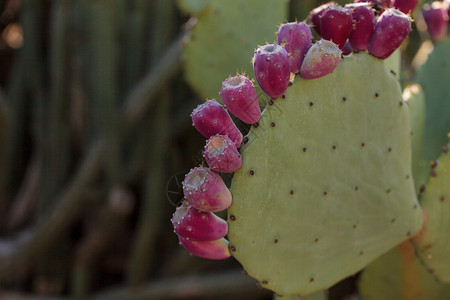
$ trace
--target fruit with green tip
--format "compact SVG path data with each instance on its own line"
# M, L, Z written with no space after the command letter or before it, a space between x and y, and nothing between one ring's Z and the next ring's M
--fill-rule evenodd
M291 66L289 55L285 49L285 48L277 44L268 44L258 48L255 52L253 58L253 63L254 73L257 81L262 90L271 98L277 98L283 95L287 88L289 83Z
M210 169L217 172L227 173L231 173L236 171L240 168L242 164L242 160L241 156L238 151L235 144L226 136L220 135L215 135L210 138L206 143L204 150L204 157Z
M218 103L215 99L210 99L196 107L191 114L192 121L194 126L201 134L207 138L217 134L226 135L235 143L238 148L240 147L242 140L242 134L237 127L224 107Z
M180 245L184 247L188 251L192 254L199 257L214 260L220 260L225 259L230 257L231 255L229 248L229 243L226 239L222 238L217 240L211 241L195 241L178 236Z
M225 210L231 205L232 199L231 194L219 174L205 167L197 167L192 169L185 177L182 183L184 196L189 204L199 210L206 212L215 212Z
M228 78L222 83L222 87L220 93L222 100L228 111L245 123L250 124L254 124L259 120L261 113L257 97L257 93L252 81L244 75L236 75Z
M323 39L329 40L333 42L338 45L341 50L343 48L352 30L352 15L350 9L336 5L331 5L326 9L322 12L321 16L320 35Z
M280 25L277 35L277 43L285 48L289 55L291 60L291 73L300 73L300 68L304 58L312 43L312 34L309 25L304 22L292 22Z
M435 1L430 4L426 3L422 8L422 14L425 22L427 26L428 31L431 37L436 40L443 39L446 35L447 29L447 25L449 18L447 11L444 7L443 2Z
M374 11L370 4L366 2L367 3L356 3L346 4L345 7L351 10L352 17L353 21L353 25L352 30L349 37L349 41L354 49L359 51L367 49L374 28L375 22L375 16Z
M309 50L306 55L301 68L300 74L302 78L309 79L313 79L317 78L322 77L329 74L336 68L339 63L341 59L341 51L338 46L334 43L330 41L322 39L315 43Z
M409 34L411 30L411 18L400 11L393 8L390 8L382 13L380 17L378 18L368 46L369 53L376 57L384 59L388 57L400 46L403 41Z
M182 205L177 208L171 220L175 233L184 238L195 241L213 241L222 238L227 234L228 228L227 222L214 214L215 213L201 211L191 206L186 201Z

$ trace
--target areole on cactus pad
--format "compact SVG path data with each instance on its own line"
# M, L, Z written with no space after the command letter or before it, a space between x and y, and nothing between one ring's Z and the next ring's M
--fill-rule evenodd
M296 294L304 295L329 287L340 280L357 272L377 257L413 235L422 227L423 217L416 199L411 171L410 129L407 105L403 102L400 87L395 77L384 66L383 61L362 52L345 57L333 73L318 79L306 80L297 76L293 85L288 88L283 99L278 99L266 107L258 125L251 130L241 150L243 165L234 175L231 188L233 202L228 211L230 249L232 254L250 275L257 279L262 286L282 295Z

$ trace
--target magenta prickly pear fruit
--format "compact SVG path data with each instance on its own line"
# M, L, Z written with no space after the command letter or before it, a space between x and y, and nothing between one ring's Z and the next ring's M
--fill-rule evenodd
M329 2L329 3L324 4L314 9L310 12L309 17L315 31L320 35L321 35L321 21L322 15L330 6L334 6L337 5L337 4L333 2Z
M352 17L350 9L336 5L333 5L324 10L321 16L320 34L323 39L329 40L333 42L338 45L340 49L342 49L352 30Z
M390 56L401 44L411 31L411 18L400 11L393 8L390 8L382 13L377 21L369 43L368 49L369 53L376 57L384 59Z
M359 51L367 49L372 33L374 29L375 21L375 17L374 10L368 2L363 3L359 3L347 4L345 7L351 10L352 17L353 21L353 25L352 30L349 37L349 41L354 49Z
M422 13L427 26L428 31L431 37L436 40L442 39L446 36L448 19L448 15L447 11L444 7L443 2L434 1L430 4L426 3L422 8Z
M206 143L204 151L204 157L210 169L217 172L227 173L231 173L237 171L241 167L242 163L242 158L237 149L235 144L226 136L220 135L215 135L210 138Z
M188 251L192 254L199 257L208 259L217 260L225 259L230 257L231 253L229 249L229 242L224 238L212 241L195 241L178 236L180 244Z
M177 208L171 220L175 231L181 237L196 241L213 241L222 238L227 234L228 228L227 222L210 212L203 212L191 206L185 201L181 206Z
M411 14L417 5L418 4L418 0L395 0L394 3L393 7L401 11L406 14Z
M337 45L332 42L327 40L322 39L312 45L312 46L307 53L303 62L300 73L301 77L308 79L313 79L325 76L332 72L336 68L340 61L341 57L341 51Z
M211 99L196 107L191 114L194 127L204 136L208 138L216 134L227 135L236 145L239 149L242 141L242 134L236 126L228 113L224 107L218 103L215 99Z
M353 51L357 51L357 50L353 48L353 47L349 41L348 39L347 41L342 49L342 53L345 57L346 56L350 55Z
M248 124L253 124L260 120L261 112L256 91L252 81L243 75L236 75L236 76L227 78L222 84L222 87L220 93L222 99L227 109L234 115L242 121Z
M190 205L204 212L215 212L225 210L231 205L232 199L231 194L219 174L205 167L196 167L189 172L182 183L184 196Z
M303 61L304 57L311 46L312 42L312 34L309 25L303 22L292 22L290 23L282 24L279 28L277 35L277 43L285 48L289 55L291 60L291 73L299 73L301 65Z
M287 88L289 83L291 65L289 55L285 49L285 48L277 44L268 44L258 48L254 53L253 62L254 73L258 83L263 91L271 98L277 98L283 95Z

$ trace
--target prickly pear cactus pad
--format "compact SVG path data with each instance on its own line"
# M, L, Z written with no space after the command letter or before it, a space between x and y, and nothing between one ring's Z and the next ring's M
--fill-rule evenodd
M248 0L244 1L236 0L217 0L187 1L178 1L181 7L188 13L193 13L197 20L196 24L190 32L190 39L186 46L184 54L186 59L185 68L187 79L193 88L204 98L217 98L223 79L238 72L249 74L254 74L250 63L251 57L256 45L264 43L273 39L275 27L287 18L287 1L271 0Z
M435 48L428 58L425 64L418 70L416 80L422 87L425 94L426 102L426 120L424 156L427 161L434 160L440 155L442 148L447 142L447 133L450 132L450 86L449 82L450 74L450 40L446 40L435 44Z
M424 160L423 157L426 109L425 98L422 89L417 83L406 87L403 92L403 99L408 104L408 108L410 115L411 132L412 142L412 166L413 176L417 193L419 193L421 186L425 184L429 176L429 162Z
M399 85L394 76L384 66L384 62L363 52L344 58L333 73L318 79L306 80L297 76L292 86L288 87L285 96L269 102L258 124L252 128L241 150L243 165L234 175L231 188L234 201L228 211L230 249L233 255L250 275L257 279L262 286L282 295L296 294L305 295L327 288L342 279L357 272L373 260L418 231L422 225L422 215L416 199L411 171L410 129L407 105L403 102Z
M437 161L433 165L432 171L421 199L421 203L426 215L426 222L424 232L414 239L418 255L430 272L441 281L446 283L450 283L450 237L449 233L450 229L450 156L449 149L450 143L444 149L443 153Z
M399 246L389 252L373 262L363 271L359 283L359 291L362 300L422 300L439 299L441 300L450 299L450 285L439 283L426 269L415 254L414 246L409 241L405 241Z

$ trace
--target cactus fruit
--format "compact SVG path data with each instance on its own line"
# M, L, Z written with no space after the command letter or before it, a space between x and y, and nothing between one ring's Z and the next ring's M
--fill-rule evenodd
M289 83L291 65L289 55L283 47L277 44L267 44L260 47L255 51L253 59L253 65L255 76L260 87L270 98L277 98L283 95L286 90Z
M413 239L419 257L430 272L442 282L450 283L450 258L448 251L450 244L450 237L448 233L450 230L450 220L449 216L450 210L450 155L449 151L450 143L443 150L442 154L438 160L433 162L431 174L421 198L421 203L426 215L426 224L423 231L417 238Z
M321 21L320 29L321 33L320 36L324 39L329 40L333 42L338 45L341 50L343 48L352 30L352 15L350 9L336 5L331 5L321 13Z
M312 42L312 34L309 25L303 22L292 22L290 23L282 24L279 28L277 35L277 43L283 46L286 50L290 56L291 62L291 73L300 73L300 67L307 52L311 46Z
M428 31L431 37L436 40L443 39L446 35L447 29L447 25L449 18L447 11L444 7L443 2L435 1L430 4L426 3L422 8L422 14L424 19L427 26Z
M268 40L272 40L275 26L288 18L288 2L276 0L228 0L224 1L198 0L177 0L178 4L184 12L192 16L191 20L196 22L188 22L190 26L187 38L183 40L185 64L183 64L186 78L191 87L203 98L214 98L220 89L222 81L230 74L235 74L237 70L241 73L252 74L252 68L249 62L249 53L252 53L256 45L261 44Z
M401 11L406 14L412 14L412 13L417 5L418 4L418 0L395 0L394 3L393 7Z
M371 6L367 3L352 3L344 6L351 10L352 17L353 21L353 25L352 30L349 37L349 41L355 50L363 50L367 49L374 28L375 22L375 16L374 11Z
M235 144L226 136L220 135L215 135L210 138L206 143L204 151L204 157L210 169L217 172L230 173L237 171L241 167L242 163L242 159L237 149Z
M341 59L341 52L338 46L334 43L330 41L322 39L315 43L309 50L306 55L301 68L300 74L302 78L309 79L313 79L317 78L322 77L331 73L338 65Z
M173 215L172 222L175 232L181 237L196 241L213 241L224 237L227 233L228 227L227 222L210 212L204 212L192 207L185 201L181 206L178 207Z
M196 167L189 172L182 183L184 196L190 205L204 212L215 212L227 209L230 205L232 200L230 192L219 175L205 167Z
M393 74L386 70L383 62L363 52L347 56L330 75L313 80L305 80L298 77L286 91L284 99L266 107L257 128L252 128L242 149L243 163L241 169L234 173L231 187L233 202L228 211L230 249L233 255L250 275L258 280L262 286L282 295L304 295L328 288L338 281L357 272L377 257L411 236L422 227L423 217L416 199L411 171L410 132L408 110L402 99L399 85Z
M223 106L220 105L215 99L211 99L197 106L191 114L192 121L194 126L201 134L207 138L217 134L226 135L235 143L238 148L240 147L242 140L242 134L236 126L228 113Z
M324 4L312 10L309 15L310 20L313 26L315 31L320 35L321 35L321 21L322 15L330 6L337 5L337 4L333 2L329 2L329 3Z
M192 254L196 256L208 259L217 260L225 259L230 257L231 255L229 248L229 243L226 239L222 238L217 240L211 241L195 241L178 236L180 245L181 245L188 251Z
M382 13L376 23L375 28L370 40L368 48L369 53L377 57L385 59L397 49L403 41L409 34L411 30L411 18L405 14L395 9L391 8Z
M354 49L349 41L347 40L343 48L342 49L342 55L346 56L349 55L355 51L357 50L355 49Z
M413 246L410 241L406 241L397 247L373 262L363 271L358 284L358 288L361 299L368 300L431 300L438 299L440 300L449 299L450 291L450 285L439 283L426 269L417 257Z
M257 97L257 93L252 81L242 74L227 78L222 84L222 87L220 93L222 100L228 111L245 123L250 124L254 124L259 120L261 113Z

